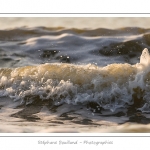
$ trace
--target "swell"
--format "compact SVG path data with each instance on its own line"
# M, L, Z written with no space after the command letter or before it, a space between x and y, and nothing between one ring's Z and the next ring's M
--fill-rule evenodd
M20 27L22 28L17 28L4 30L0 30L0 40L5 41L5 40L9 40L11 41L16 40L20 38L22 39L24 37L33 37L47 35L52 35L57 36L65 33L67 34L71 34L85 36L93 37L98 36L106 36L127 35L134 35L145 34L150 32L150 29L147 29L135 27L128 27L116 29L107 29L103 28L93 29L83 29L73 28L67 29L63 27L52 28L44 27L36 27L32 28Z
M140 56L142 49L146 47L149 48L150 46L149 41L150 29L136 28L122 28L113 30L100 28L98 29L76 29L54 28L39 27L33 28L27 28L23 27L19 28L7 30L0 30L0 67L11 67L16 68L16 67L32 65L47 63L61 63L87 64L91 63L96 64L99 66L106 66L107 64L120 63L125 63L134 64L139 61L138 57Z

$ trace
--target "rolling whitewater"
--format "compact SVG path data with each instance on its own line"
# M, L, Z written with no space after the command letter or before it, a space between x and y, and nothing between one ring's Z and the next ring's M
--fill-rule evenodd
M106 29L102 28L94 29L79 29L53 28L39 27L29 28L24 27L6 30L0 30L0 117L1 123L0 128L0 132L150 132L150 112L150 57L149 53L150 47L150 29L138 28L134 27L130 28Z

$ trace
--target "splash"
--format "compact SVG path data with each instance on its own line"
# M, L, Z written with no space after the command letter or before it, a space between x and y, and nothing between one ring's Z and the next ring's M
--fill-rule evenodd
M85 65L62 64L58 63L48 64L48 63L40 65L34 66L29 66L21 67L13 69L5 68L7 69L0 69L0 96L7 96L11 98L16 101L19 100L23 103L32 103L36 98L42 101L46 100L51 101L55 104L65 103L77 105L78 104L85 104L89 102L95 102L100 105L103 109L107 109L113 111L113 112L119 108L126 107L126 105L131 105L136 102L133 99L133 95L137 95L135 96L142 99L145 101L144 105L141 109L143 112L144 110L149 111L150 104L149 106L150 86L150 73L149 69L150 59L148 49L144 49L140 58L140 63L133 65L127 64L114 64L108 65L104 67L99 67L91 64Z
M140 59L140 64L146 66L144 67L148 67L150 63L150 57L149 52L147 48L145 48L142 52Z

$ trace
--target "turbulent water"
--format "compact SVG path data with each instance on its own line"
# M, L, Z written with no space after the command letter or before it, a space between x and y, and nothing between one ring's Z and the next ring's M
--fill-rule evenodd
M84 131L89 132L86 127L92 128L95 131L103 131L97 128L103 125L110 126L121 124L131 123L150 124L150 108L150 58L148 49L150 48L150 29L136 28L122 28L114 30L100 28L91 30L89 29L75 29L36 27L36 28L18 28L0 31L0 109L2 124L7 124L8 126L15 125L21 126L18 122L27 124L27 122L35 122L41 126L49 127L50 126L68 125L69 129L71 125L71 131L75 131L80 132ZM14 132L28 132L23 130L18 127ZM36 132L41 129L31 130L29 132ZM6 130L6 132L13 132L14 130ZM74 125L77 129L72 129ZM45 133L50 130L44 130ZM9 123L6 118L10 119Z

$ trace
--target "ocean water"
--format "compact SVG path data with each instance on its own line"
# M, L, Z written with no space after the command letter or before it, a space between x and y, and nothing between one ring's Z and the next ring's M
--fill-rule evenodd
M106 28L85 28L51 27L46 25L41 27L37 26L33 27L19 27L3 29L0 30L0 117L1 121L0 132L149 132L150 130L150 76L150 57L149 53L150 47L150 29L139 27L124 27L112 29ZM10 21L10 18L5 20Z

